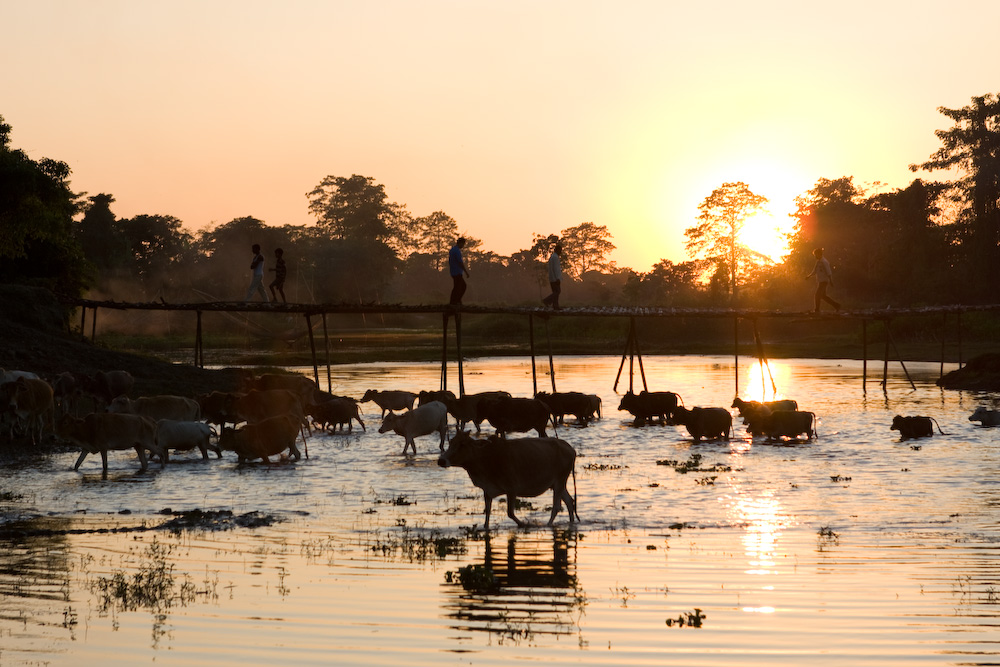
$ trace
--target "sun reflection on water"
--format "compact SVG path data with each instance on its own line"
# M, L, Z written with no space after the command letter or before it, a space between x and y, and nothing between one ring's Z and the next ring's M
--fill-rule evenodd
M746 383L742 390L744 400L767 401L779 400L785 398L782 388L787 387L790 379L790 373L787 365L773 360L768 360L763 364L756 360L747 370L747 378Z

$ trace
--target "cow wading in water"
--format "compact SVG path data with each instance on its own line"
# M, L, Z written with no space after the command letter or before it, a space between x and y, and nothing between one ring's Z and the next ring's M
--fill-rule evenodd
M575 449L565 441L557 438L523 438L503 440L495 436L485 440L473 439L466 431L461 431L449 441L449 446L438 459L438 465L444 467L456 466L465 469L474 485L483 490L485 503L484 512L484 530L488 531L493 498L503 495L507 497L507 515L521 528L527 524L515 516L516 497L537 497L549 489L553 490L552 509L548 525L552 525L564 501L568 509L570 523L579 518L576 508L575 489ZM568 479L572 474L574 482L574 496L568 492Z

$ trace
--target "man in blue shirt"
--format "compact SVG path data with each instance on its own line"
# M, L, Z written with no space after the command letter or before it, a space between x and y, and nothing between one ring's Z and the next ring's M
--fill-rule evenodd
M467 286L464 277L468 277L469 273L464 262L461 250L465 245L465 239L460 237L456 240L455 245L449 250L449 268L450 274L453 280L453 287L450 298L450 305L461 305L462 297L466 290Z

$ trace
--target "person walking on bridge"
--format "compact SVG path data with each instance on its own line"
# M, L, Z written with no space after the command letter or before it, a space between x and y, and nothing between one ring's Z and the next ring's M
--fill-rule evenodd
M267 294L263 285L264 267L265 258L260 251L261 249L259 244L253 244L252 249L253 257L250 267L252 274L252 279L244 300L245 302L249 302L256 290L260 295L263 302L268 303Z
M462 236L456 240L455 245L449 250L449 271L453 281L453 288L450 297L449 305L457 306L462 304L462 298L467 288L467 285L464 278L469 276L469 272L462 256L462 248L466 245L466 241Z
M817 248L812 252L817 261L811 273L806 276L807 279L815 275L817 282L817 287L814 300L815 304L814 312L819 314L822 300L830 304L839 312L841 305L836 301L827 295L827 288L833 285L832 270L830 263L823 255L824 251L823 248Z

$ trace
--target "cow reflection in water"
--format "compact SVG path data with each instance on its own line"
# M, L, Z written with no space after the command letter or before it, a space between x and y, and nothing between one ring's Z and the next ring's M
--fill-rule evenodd
M501 540L494 548L489 533L485 533L483 564L468 565L461 570L479 572L483 575L463 583L459 576L452 576L452 584L445 587L447 598L444 603L447 616L455 622L451 627L456 630L486 632L501 642L532 642L539 635L568 635L581 632L580 623L586 599L576 574L578 532L574 530L553 529L550 535L547 531L510 534L505 546Z

